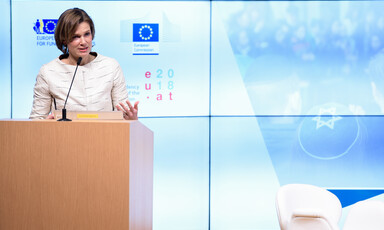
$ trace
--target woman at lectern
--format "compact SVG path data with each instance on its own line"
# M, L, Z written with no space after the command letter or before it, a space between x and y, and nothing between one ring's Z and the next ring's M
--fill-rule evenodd
M77 8L69 9L62 13L57 23L55 34L56 46L63 54L49 63L42 66L37 76L34 91L34 99L30 119L54 119L51 113L53 109L62 109L67 99L65 108L72 111L111 111L116 109L123 112L124 119L129 120L138 120L138 101L132 105L129 101L125 81L122 70L119 64L115 59L107 57L91 51L92 47L92 42L95 35L94 23L90 17L84 10ZM68 99L66 98L72 81L73 84Z

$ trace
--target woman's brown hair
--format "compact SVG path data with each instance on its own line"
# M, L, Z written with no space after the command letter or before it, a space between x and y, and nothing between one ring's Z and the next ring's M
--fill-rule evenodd
M77 8L72 8L74 9L69 9L62 13L58 20L58 22L55 31L55 39L57 48L65 54L67 51L67 45L72 39L74 35L79 24L83 22L87 22L90 27L92 35L92 40L95 35L95 31L94 24L92 20L88 14L84 10Z

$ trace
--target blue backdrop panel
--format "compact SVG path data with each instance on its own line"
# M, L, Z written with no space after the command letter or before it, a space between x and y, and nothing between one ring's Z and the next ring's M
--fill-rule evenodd
M380 141L384 134L384 117L380 116L315 116L293 117L264 117L258 118L259 125L270 156L272 160L277 175L281 184L296 183L303 183L312 184L327 188L347 188L351 189L355 188L360 189L364 188L375 189L380 189L384 188L384 170L382 166L384 163L384 157L382 153L384 150L384 143Z
M217 115L305 115L311 112L314 115L319 115L311 108L328 103L337 103L346 107L345 114L383 114L384 110L384 57L382 53L384 46L384 17L381 12L384 7L384 1L223 1L214 1L212 13L212 102L212 114ZM227 110L228 102L231 102L232 110ZM250 101L253 111L248 108Z
M205 117L197 118L144 118L140 121L154 132L155 147L154 154L154 212L153 227L157 230L204 230L208 229L209 207L209 118Z
M343 208L347 207L356 203L363 200L374 199L382 199L379 197L384 196L381 194L384 194L384 189L329 189L329 191L335 194L339 199L341 203Z
M1 52L0 59L0 118L11 118L11 55L10 30L11 32L10 25L10 1L1 0L0 3L0 48Z

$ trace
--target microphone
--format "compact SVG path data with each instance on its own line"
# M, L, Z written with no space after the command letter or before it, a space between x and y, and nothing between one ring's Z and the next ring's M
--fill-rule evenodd
M72 80L69 90L67 94L66 100L65 101L64 106L62 110L62 118L57 121L71 121L71 119L67 119L66 114L66 109L65 109L69 94L70 94L71 89L74 79L75 78L78 67L80 64L82 60L82 57L79 57L77 63L76 67Z

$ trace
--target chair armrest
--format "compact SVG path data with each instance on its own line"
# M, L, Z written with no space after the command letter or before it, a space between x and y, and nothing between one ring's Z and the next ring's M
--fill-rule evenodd
M320 218L326 221L332 230L339 230L338 223L335 223L328 218L327 217L326 215L319 210L313 209L296 209L298 210L293 210L291 219L298 218Z
M327 219L320 210L312 209L295 209L297 210L293 210L291 219L298 217L318 218L322 218L327 220Z

